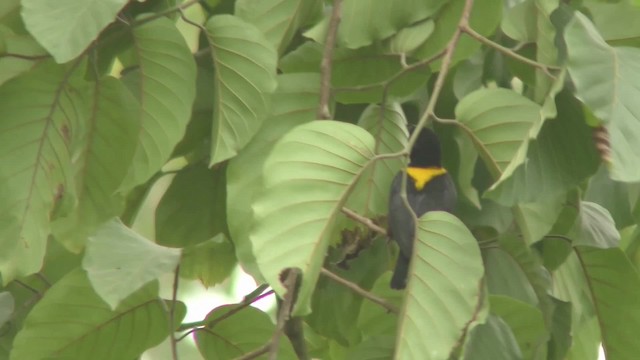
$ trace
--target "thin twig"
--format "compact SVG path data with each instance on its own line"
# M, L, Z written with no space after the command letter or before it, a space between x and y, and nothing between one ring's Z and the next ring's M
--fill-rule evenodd
M337 36L337 32L340 21L342 0L334 0L333 4L333 8L326 37L320 68L321 74L320 100L318 105L317 114L317 119L329 119L332 117L329 109L329 104L331 89L332 61L335 44Z
M280 338L284 332L286 323L289 319L293 308L294 302L298 288L297 284L300 277L300 271L295 269L289 269L288 273L284 282L284 285L287 290L283 298L283 301L278 316L275 330L272 336L269 346L269 360L277 360L277 354L278 354Z
M201 0L190 0L181 4L168 9L159 13L154 14L136 21L131 24L132 27L137 27L154 20L185 9L198 3Z
M175 324L175 304L176 304L179 279L180 265L178 264L174 272L174 276L172 294L172 302L169 311L169 320L170 336L170 340L172 355L172 360L178 360L177 344L177 340L174 332L176 327Z
M356 284L341 277L336 274L325 268L321 268L321 274L338 283L346 287L357 294L381 306L390 312L396 314L399 312L398 308L388 302L382 298L375 295L370 292L363 289Z
M216 318L195 322L183 324L179 327L178 331L183 331L188 330L194 328L206 326L210 327L214 327L218 323L232 316L241 310L247 307L253 303L274 293L274 290L269 291L249 298L245 297L245 299L234 308L221 316ZM263 290L267 287L262 285L258 288ZM256 292L254 291L252 294Z
M40 297L42 296L42 293L40 291L29 285L20 280L14 280L15 283L18 284L27 289L35 294Z
M476 40L514 59L524 63L541 70L548 76L553 79L556 79L556 76L551 73L550 69L557 70L561 69L555 66L548 65L535 61L523 56L518 54L512 50L497 43L485 37L471 28L467 21L467 23L461 25L460 29L465 33Z
M349 209L345 207L342 207L341 211L348 217L356 221L361 223L366 226L373 231L386 236L387 234L386 230L376 224L370 219L366 217L360 215Z

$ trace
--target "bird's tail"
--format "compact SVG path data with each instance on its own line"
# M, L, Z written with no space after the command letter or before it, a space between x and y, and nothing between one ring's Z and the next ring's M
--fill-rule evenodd
M400 252L398 257L393 275L389 286L393 289L404 289L406 286L408 274L410 259L411 258L407 257Z

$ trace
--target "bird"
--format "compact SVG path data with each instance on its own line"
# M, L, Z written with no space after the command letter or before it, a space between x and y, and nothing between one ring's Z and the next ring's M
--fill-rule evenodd
M406 288L410 261L412 256L415 239L414 240L416 226L410 212L412 210L417 218L430 211L440 211L453 212L457 198L457 192L451 176L442 165L440 141L435 133L427 128L423 128L410 152L410 160L407 168L398 172L392 181L389 198L388 231L389 237L399 245L399 253L390 285L392 289L402 289ZM407 208L406 204L401 197L402 189L403 172L406 172L406 195L411 210Z

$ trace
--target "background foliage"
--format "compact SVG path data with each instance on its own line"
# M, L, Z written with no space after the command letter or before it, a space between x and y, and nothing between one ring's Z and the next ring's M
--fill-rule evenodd
M202 358L447 359L596 359L600 343L608 359L635 359L640 352L640 279L637 269L640 259L640 101L640 3L635 0L483 0L374 1L358 0L130 0L3 0L0 9L0 357L11 359L133 359L168 338L173 360L181 356L177 343L193 337ZM444 161L460 193L455 215L433 212L420 218L409 284L403 293L387 287L397 250L383 235L390 179L405 165L407 151L415 140L409 128L433 126L443 142ZM179 279L197 279L209 287L224 282L238 263L260 284L242 303L213 307L200 322L184 323L186 308L178 295ZM148 239L132 229L148 196L169 182L155 210L155 236ZM275 316L248 305L270 295L282 299ZM158 278L175 272L172 298L160 298Z

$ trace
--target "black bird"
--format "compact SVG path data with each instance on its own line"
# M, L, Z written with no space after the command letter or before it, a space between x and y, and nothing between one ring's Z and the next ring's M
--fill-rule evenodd
M417 218L430 211L443 211L452 212L457 199L457 193L451 177L441 165L441 149L439 139L431 129L423 128L410 154L410 161L407 170L407 184L406 189L408 202ZM389 236L398 243L400 251L390 285L394 289L402 289L406 288L409 266L414 244L415 226L410 211L406 206L401 196L402 170L394 178L391 187L389 202L388 228Z

